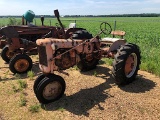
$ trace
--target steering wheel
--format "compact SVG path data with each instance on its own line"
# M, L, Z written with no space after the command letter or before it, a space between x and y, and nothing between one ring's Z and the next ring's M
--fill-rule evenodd
M109 23L105 22L102 22L100 25L100 29L102 32L103 33L107 35L111 33L112 31L112 29Z

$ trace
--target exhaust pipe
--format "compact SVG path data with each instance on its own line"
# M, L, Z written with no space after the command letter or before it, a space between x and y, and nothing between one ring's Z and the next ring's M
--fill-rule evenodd
M65 38L65 33L63 25L59 17L59 12L57 8L55 11L54 9L54 13L57 18L58 21L62 29L64 38Z
M44 16L41 16L41 21L43 27L44 25Z

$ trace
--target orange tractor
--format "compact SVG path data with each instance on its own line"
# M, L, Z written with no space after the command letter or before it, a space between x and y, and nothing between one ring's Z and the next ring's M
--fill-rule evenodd
M98 65L99 60L104 57L107 58L114 58L112 72L116 82L119 85L125 85L130 83L135 80L135 78L139 69L141 55L140 57L140 48L136 45L131 43L127 43L123 37L126 33L123 31L112 31L111 26L106 22L102 22L100 25L100 33L94 37L85 29L78 29L74 28L66 30L64 29L62 24L59 18L59 14L58 10L55 10L55 15L58 19L60 23L61 27L61 38L53 38L55 37L39 39L36 42L38 46L39 60L39 66L43 74L39 75L35 81L33 86L34 92L39 102L44 104L52 102L57 100L62 97L65 91L66 85L64 80L61 76L54 74L54 71L57 71L61 73L68 74L63 71L75 65L82 71L86 71L90 70L94 68ZM121 36L116 38L100 38L101 33L106 34L112 34L115 36Z

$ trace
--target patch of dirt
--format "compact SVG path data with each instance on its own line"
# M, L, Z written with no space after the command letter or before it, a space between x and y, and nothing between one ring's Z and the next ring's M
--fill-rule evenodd
M8 68L8 64L4 64L0 57L0 74L1 78L0 83L0 120L18 120L16 119L25 120L76 120L74 119L81 120L129 120L133 119L138 120L142 120L146 119L151 120L160 120L160 78L153 75L144 71L139 71L136 80L132 83L126 86L122 87L118 87L112 77L111 72L111 67L106 65L99 65L96 69L86 72L81 73L73 68L65 71L69 73L69 76L57 73L63 77L66 82L66 86L65 95L59 100L55 102L46 105L42 105L40 111L36 113L32 113L28 110L31 105L39 104L34 94L33 89L34 80L31 80L27 76L27 74L21 75L19 78L27 82L28 87L22 91L27 100L27 105L22 107L21 108L18 104L20 98L21 92L15 93L13 91L13 85L17 85L17 77L10 72ZM33 69L35 73L34 79L41 73L38 66L38 62L34 62Z

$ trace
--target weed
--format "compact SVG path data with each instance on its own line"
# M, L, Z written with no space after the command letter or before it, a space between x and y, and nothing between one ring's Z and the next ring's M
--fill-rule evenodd
M27 74L27 76L31 79L29 80L33 80L33 78L35 75L36 74L32 71L28 71Z
M27 88L27 82L23 80L19 80L17 81L19 85L19 89L22 90L26 88Z
M143 107L139 106L137 106L138 109L141 114L144 114L145 113L145 109Z
M58 108L59 111L64 112L66 110L63 108Z
M19 76L21 75L16 73L15 75L15 79L20 79L21 77Z
M79 69L76 64L75 66L73 66L74 71L75 70L79 70Z
M26 106L27 101L24 95L22 94L21 94L19 102L19 106L22 107L22 106Z
M14 92L15 93L19 91L15 85L14 84L10 84L12 85L12 88Z
M13 84L11 84L12 86L12 90L13 88L14 93L16 93L20 91L21 91L27 87L27 82L22 80L19 80L17 81L18 85L19 86L17 86Z
M34 104L36 105L32 105L29 107L29 111L33 113L39 112L40 108L40 105L38 104Z
M98 75L97 71L94 71L93 75L94 73L94 76L96 76Z
M5 73L4 77L2 78L6 79L9 73L9 71L8 69Z
M101 62L103 64L110 65L111 67L113 60L114 59L103 58Z

